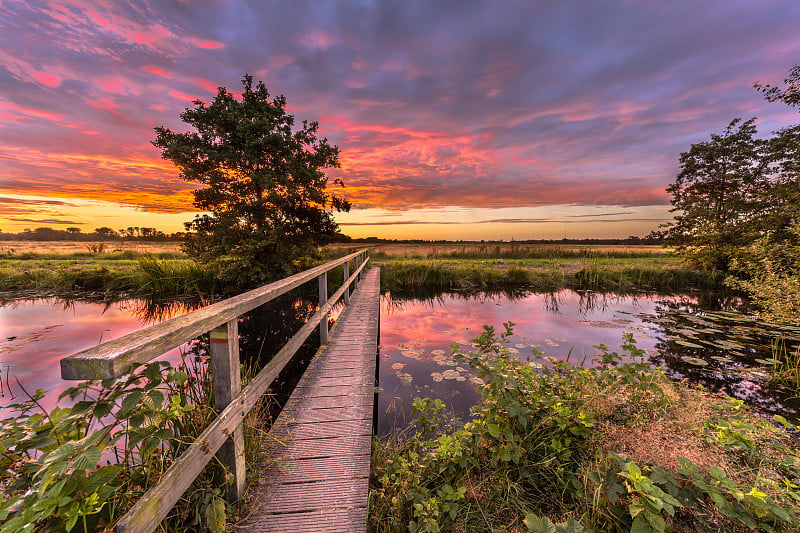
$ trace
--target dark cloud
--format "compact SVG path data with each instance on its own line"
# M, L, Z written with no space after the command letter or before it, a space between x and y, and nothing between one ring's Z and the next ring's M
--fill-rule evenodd
M18 198L4 197L0 196L0 206L5 205L17 205L22 204L28 206L71 206L76 204L70 202L59 200L32 199L28 198Z
M9 217L9 219L15 222L26 222L40 224L72 225L78 225L82 222L59 220L61 219L35 219L31 218Z

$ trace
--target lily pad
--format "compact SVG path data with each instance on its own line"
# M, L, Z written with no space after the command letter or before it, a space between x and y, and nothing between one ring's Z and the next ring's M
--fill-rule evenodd
M703 348L703 346L695 343L678 339L680 340L675 340L676 344L677 344L688 347L695 348Z
M708 365L709 363L702 359L696 357L686 356L682 356L681 359L685 362L692 365L697 366L703 367Z

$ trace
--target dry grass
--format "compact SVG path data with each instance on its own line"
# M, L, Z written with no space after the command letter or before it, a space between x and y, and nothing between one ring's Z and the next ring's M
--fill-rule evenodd
M130 251L138 253L180 253L180 242L147 242L123 241L0 241L0 253L7 253L22 254L26 253L67 255L79 253L85 253L101 249L107 253Z
M493 243L489 244L458 244L454 243L438 244L421 244L391 243L382 245L376 250L394 258L432 257L460 253L473 254L491 253L497 250L502 254L507 254L513 251L518 252L530 251L535 252L578 252L591 251L599 254L614 253L657 254L664 254L672 252L672 249L661 246L645 245L638 246L610 245L544 244ZM353 246L351 245L331 245L335 246Z

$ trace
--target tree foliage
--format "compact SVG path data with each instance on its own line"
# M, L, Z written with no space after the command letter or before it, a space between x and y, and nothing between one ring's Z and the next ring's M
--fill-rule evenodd
M783 81L786 86L783 90L775 86L758 82L754 83L754 88L764 93L766 99L771 102L781 101L788 105L800 107L800 64L794 66L790 71L789 76Z
M728 125L722 134L711 134L710 140L694 144L680 156L680 171L674 183L666 189L672 196L672 212L676 213L674 220L666 225L664 235L668 244L676 245L687 253L692 260L705 267L727 270L731 259L738 249L765 235L768 230L775 239L791 235L788 229L799 204L797 190L800 165L799 151L800 127L783 128L768 139L756 138L755 118L745 121L737 118Z
M173 162L179 168L181 179L200 183L203 187L194 192L196 207L205 212L184 225L192 232L185 238L185 251L199 261L219 266L223 280L240 287L250 286L283 277L295 270L303 258L315 255L318 247L336 234L337 226L333 218L333 211L350 210L346 200L326 190L327 180L324 169L339 166L339 149L318 136L318 123L303 121L302 126L296 128L293 116L286 113L286 100L284 96L271 97L263 81L253 87L252 76L245 75L241 99L221 86L211 105L198 100L179 117L195 131L174 132L164 126L156 128L157 136L153 144L162 150L162 157Z

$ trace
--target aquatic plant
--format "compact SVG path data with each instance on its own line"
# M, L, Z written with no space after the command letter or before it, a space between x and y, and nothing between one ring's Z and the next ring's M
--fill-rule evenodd
M455 357L469 363L485 384L480 387L482 398L471 410L471 420L455 428L439 400L417 399L413 405L417 420L403 435L374 443L369 528L374 531L524 530L533 531L720 531L795 531L798 525L800 462L785 432L768 422L751 416L739 400L711 398L699 391L669 381L661 370L646 363L631 334L624 334L621 355L601 345L597 367L574 366L534 353L529 361L521 360L503 347L514 324L508 323L500 336L489 326L473 342L478 346L472 353L460 353L454 345Z

